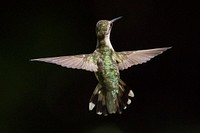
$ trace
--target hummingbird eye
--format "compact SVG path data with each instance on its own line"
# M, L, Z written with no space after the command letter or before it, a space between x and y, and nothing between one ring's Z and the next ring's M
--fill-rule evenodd
M113 24L114 23L110 23L109 30L111 31Z
M111 28L113 25L113 23L111 23L110 26Z

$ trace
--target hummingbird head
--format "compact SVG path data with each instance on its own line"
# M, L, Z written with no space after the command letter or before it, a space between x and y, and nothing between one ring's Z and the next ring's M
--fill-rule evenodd
M118 20L122 18L121 16L119 17L118 17L109 21L110 20L101 20L97 22L96 26L96 30L97 38L102 39L103 39L107 36L109 36L113 25L113 21L114 23L117 19Z

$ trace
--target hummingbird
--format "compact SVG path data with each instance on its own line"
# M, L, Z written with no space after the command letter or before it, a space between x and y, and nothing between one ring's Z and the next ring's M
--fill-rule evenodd
M134 95L133 91L127 86L125 82L121 80L119 71L126 69L132 66L144 63L156 56L171 48L171 47L156 48L152 49L140 50L128 51L116 52L113 47L110 40L110 35L112 27L114 22L122 18L121 16L111 20L99 20L96 25L96 31L97 43L96 48L93 53L67 56L52 57L46 58L31 59L31 61L38 61L56 64L68 68L81 69L89 71L94 73L98 81L98 83L89 101L89 110L93 110L96 105L96 114L105 116L109 114L122 113L122 110L127 108L127 105L131 104L131 99Z

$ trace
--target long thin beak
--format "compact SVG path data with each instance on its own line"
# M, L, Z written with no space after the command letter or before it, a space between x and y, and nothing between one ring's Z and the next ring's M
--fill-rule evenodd
M118 17L114 19L113 18L110 22L112 23L122 18L122 16Z

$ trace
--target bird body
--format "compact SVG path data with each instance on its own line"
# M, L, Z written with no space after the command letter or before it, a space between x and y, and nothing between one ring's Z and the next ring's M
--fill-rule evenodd
M169 49L170 47L150 49L146 50L130 51L116 52L113 48L110 41L110 33L112 28L113 22L114 22L122 17L117 18L110 21L108 20L101 20L97 23L96 27L97 43L95 51L93 53L89 54L76 55L68 56L53 57L47 58L32 59L31 61L40 61L57 64L63 66L63 67L81 69L89 71L94 72L97 79L99 83L97 85L90 99L89 106L89 110L93 110L96 105L96 113L100 115L103 114L103 115L112 114L117 112L122 114L122 109L126 109L127 105L131 103L131 97L134 97L134 93L120 78L120 74L119 70L123 70L128 68L134 65L145 63L145 62Z
M107 109L109 113L115 113L117 109L116 106L117 103L118 105L118 97L120 75L118 67L116 62L113 58L114 51L108 47L106 45L105 48L101 49L99 49L100 56L97 62L98 70L95 74L101 86L102 87L98 89L101 90L98 95L103 95L102 100L100 99L98 100L103 102L98 104L103 107L100 107L100 110L97 110L97 113L101 113L101 108ZM92 100L94 99L91 99L90 102L94 103L97 102ZM104 109L105 114L107 113Z

